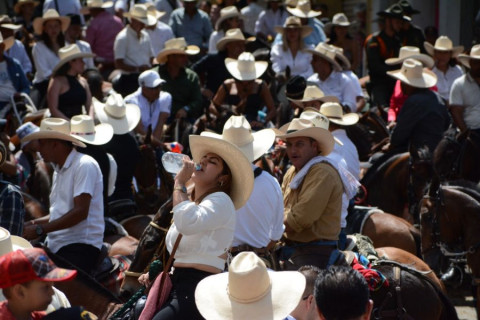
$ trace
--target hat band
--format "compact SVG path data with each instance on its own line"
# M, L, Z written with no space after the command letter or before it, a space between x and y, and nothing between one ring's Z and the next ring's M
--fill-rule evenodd
M287 130L286 134L287 133L288 134L293 133L299 131L295 129L291 129L293 130Z
M339 120L343 119L343 117L337 116L331 116L329 115L326 117L336 119L341 119Z
M258 301L268 294L271 290L272 285L271 284L271 280L269 284L269 285L264 292L263 292L259 295L255 297L253 297L249 299L244 299L238 298L234 296L230 293L229 287L227 285L227 292L230 298L235 301L241 303L250 303Z
M84 132L86 133L80 132L71 132L72 135L78 135L83 136L93 135L96 133L94 132Z
M121 116L114 115L114 114L109 111L107 107L104 108L105 113L106 113L111 117L116 119L120 119L124 118L125 114L124 114Z

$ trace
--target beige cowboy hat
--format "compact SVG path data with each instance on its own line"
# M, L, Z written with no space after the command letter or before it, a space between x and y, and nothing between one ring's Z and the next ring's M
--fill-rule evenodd
M143 4L135 4L130 10L128 13L124 13L123 16L129 19L133 19L137 20L141 22L147 26L149 26L153 25L157 23L157 19L153 16L149 14L148 13L147 7Z
M408 58L417 60L421 62L426 67L431 69L434 65L434 60L429 56L425 54L421 54L419 47L409 46L400 47L399 56L394 58L389 58L384 62L389 65L393 65L403 63L404 60Z
M229 267L229 271L207 277L198 283L195 292L195 300L198 310L204 318L209 319L238 320L242 319L255 320L279 320L283 319L296 308L302 297L306 283L306 278L299 271L281 271L277 272L267 270L265 263L254 252L241 252L232 261Z
M236 210L244 206L247 201L248 200L253 189L254 179L251 163L240 149L233 144L225 140L212 137L195 135L189 135L189 143L193 159L197 163L208 153L214 153L223 159L230 169L232 176L232 182L230 196L234 205Z
M252 132L251 126L245 117L241 115L242 116L231 116L225 124L221 135L211 132L205 131L201 133L201 136L207 136L225 140L237 146L244 154L250 162L252 162L259 158L268 151L273 144L275 139L275 132L270 129L264 129L256 132Z
M255 61L255 57L249 52L244 52L239 55L238 59L228 58L225 59L225 64L227 69L232 76L236 79L243 81L253 80L259 78L266 70L268 66L268 62L264 61Z
M332 122L339 125L348 126L355 124L359 121L359 115L356 113L351 113L343 114L342 106L338 103L334 102L327 102L322 104L320 108L319 112L328 118Z
M401 69L392 71L387 71L387 74L411 86L418 88L429 88L433 86L437 83L437 76L431 71L423 68L422 63L416 60L412 59L406 59L403 63Z
M216 47L218 51L221 51L225 49L226 44L236 41L242 41L246 42L247 41L244 36L242 32L239 28L233 28L235 29L230 29L226 31L225 36L223 37L217 42Z
M175 54L197 55L200 51L200 48L195 45L188 45L183 37L180 38L174 38L169 40L165 42L165 46L163 50L158 54L156 60L161 64L166 62L168 55Z
M424 47L426 51L429 55L433 56L435 50L442 51L451 51L452 53L452 57L456 57L459 54L464 50L464 46L453 46L453 42L451 40L448 36L441 36L435 41L435 45L430 44L430 43L425 41L424 43Z
M28 135L21 139L22 143L34 140L43 139L55 139L69 141L73 144L80 147L87 147L84 143L71 134L70 126L70 122L64 119L58 118L47 118L42 120L40 126L40 130L34 133Z
M34 19L33 24L34 33L39 35L42 34L43 30L43 26L46 21L53 20L59 20L61 23L61 28L62 32L66 31L70 24L70 17L62 16L60 16L58 12L54 9L48 9L43 15L42 17L38 17Z
M323 102L321 103L330 102L339 102L338 98L334 96L326 96L324 93L318 86L314 85L308 85L305 90L304 90L302 99L292 99L288 98L288 100L292 101L294 103L298 106L303 108L303 102L318 101Z
M9 37L5 39L2 36L0 32L0 44L2 44L2 42L5 46L4 51L6 51L12 47L14 43L15 40L13 36Z
M232 18L236 17L241 18L242 16L238 10L236 6L229 6L222 8L220 11L220 15L218 19L215 24L215 30L219 30L221 23L226 20Z
M58 54L60 60L52 70L52 74L55 74L63 65L72 60L79 58L91 58L96 56L95 54L81 51L77 44L70 44L59 49Z
M277 137L283 140L290 138L299 137L309 137L317 141L319 145L320 150L320 154L323 156L330 154L334 147L335 141L332 134L328 131L328 121L327 123L327 127L323 126L318 126L309 120L305 119L294 118L291 122L281 127L277 132Z
M344 54L343 52L344 52L343 48L332 45L329 46L334 49L335 53L335 57L337 62L339 63L343 70L350 70L351 68L351 64L349 60Z
M323 12L319 11L315 11L311 9L311 7L310 0L299 0L295 7L294 8L288 7L285 9L293 15L302 18L311 18L319 16Z
M326 43L321 42L313 49L306 49L305 51L312 53L314 55L320 56L322 58L328 61L332 66L335 71L341 71L342 69L338 62L335 60L336 54L336 52L334 48L330 45Z
M34 248L29 241L23 238L18 236L12 235L10 233L6 228L0 227L0 257L8 253L21 249Z
M470 55L462 54L461 53L458 57L458 60L464 65L469 68L470 68L470 60L473 59L480 59L480 45L475 45L471 48Z
M293 16L289 16L285 21L284 25L282 26L275 26L274 29L277 33L283 34L286 28L287 29L294 28L301 29L301 37L304 38L310 34L314 30L309 26L303 26L299 17Z
M90 13L90 9L105 9L110 8L114 5L113 1L109 1L103 2L103 0L87 0L86 5L85 7L84 7L80 10L82 14L88 14Z
M34 6L37 6L40 2L41 1L27 0L20 0L15 4L14 9L15 13L18 14L20 13L20 10L23 5L28 4L34 4Z
M95 145L102 145L108 142L112 139L114 133L113 128L110 124L106 123L102 123L95 126L93 119L88 115L77 115L72 117L70 121L71 135L75 137L79 140L88 144Z
M125 134L133 130L139 122L141 118L141 112L139 107L134 104L126 104L120 94L116 93L113 93L107 97L106 103L102 103L95 98L92 99L95 112L100 122L110 124L113 128L113 132L118 135Z
M153 3L145 3L145 5L147 8L147 14L151 15L152 16L156 19L156 22L153 24L156 24L160 18L162 18L166 13L167 12L159 11L158 11Z
M3 15L1 16L0 17L0 28L3 28L11 30L14 32L15 32L19 31L22 27L22 25L18 25L14 24L13 23L12 19L7 15Z
M338 13L333 16L332 21L325 24L324 29L324 30L327 35L331 33L332 27L336 26L345 27L349 27L355 23L356 22L352 23L348 20L348 17L343 13Z

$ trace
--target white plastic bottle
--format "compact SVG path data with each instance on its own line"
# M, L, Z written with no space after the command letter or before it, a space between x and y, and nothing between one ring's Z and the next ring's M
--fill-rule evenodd
M183 164L182 160L186 155L179 153L169 152L167 152L162 155L162 163L166 171L173 174L177 174L180 170L182 168Z

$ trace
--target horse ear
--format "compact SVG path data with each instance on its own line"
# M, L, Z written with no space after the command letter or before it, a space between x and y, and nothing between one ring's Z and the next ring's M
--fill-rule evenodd
M152 127L153 126L149 125L147 131L144 142L144 144L151 144L152 140L151 139L152 131Z

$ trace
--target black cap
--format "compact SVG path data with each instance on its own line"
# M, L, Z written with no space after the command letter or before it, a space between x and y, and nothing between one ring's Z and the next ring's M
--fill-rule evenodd
M413 8L408 0L400 0L397 4L401 6L403 10L403 12L407 15L411 16L411 15L420 13L420 11Z
M410 18L406 17L402 8L399 4L394 4L382 11L377 12L377 16L378 15L382 17L386 17L395 18L403 20L410 21Z
M302 99L305 90L307 85L306 79L304 77L300 76L297 75L289 79L286 85L286 96L291 99Z

